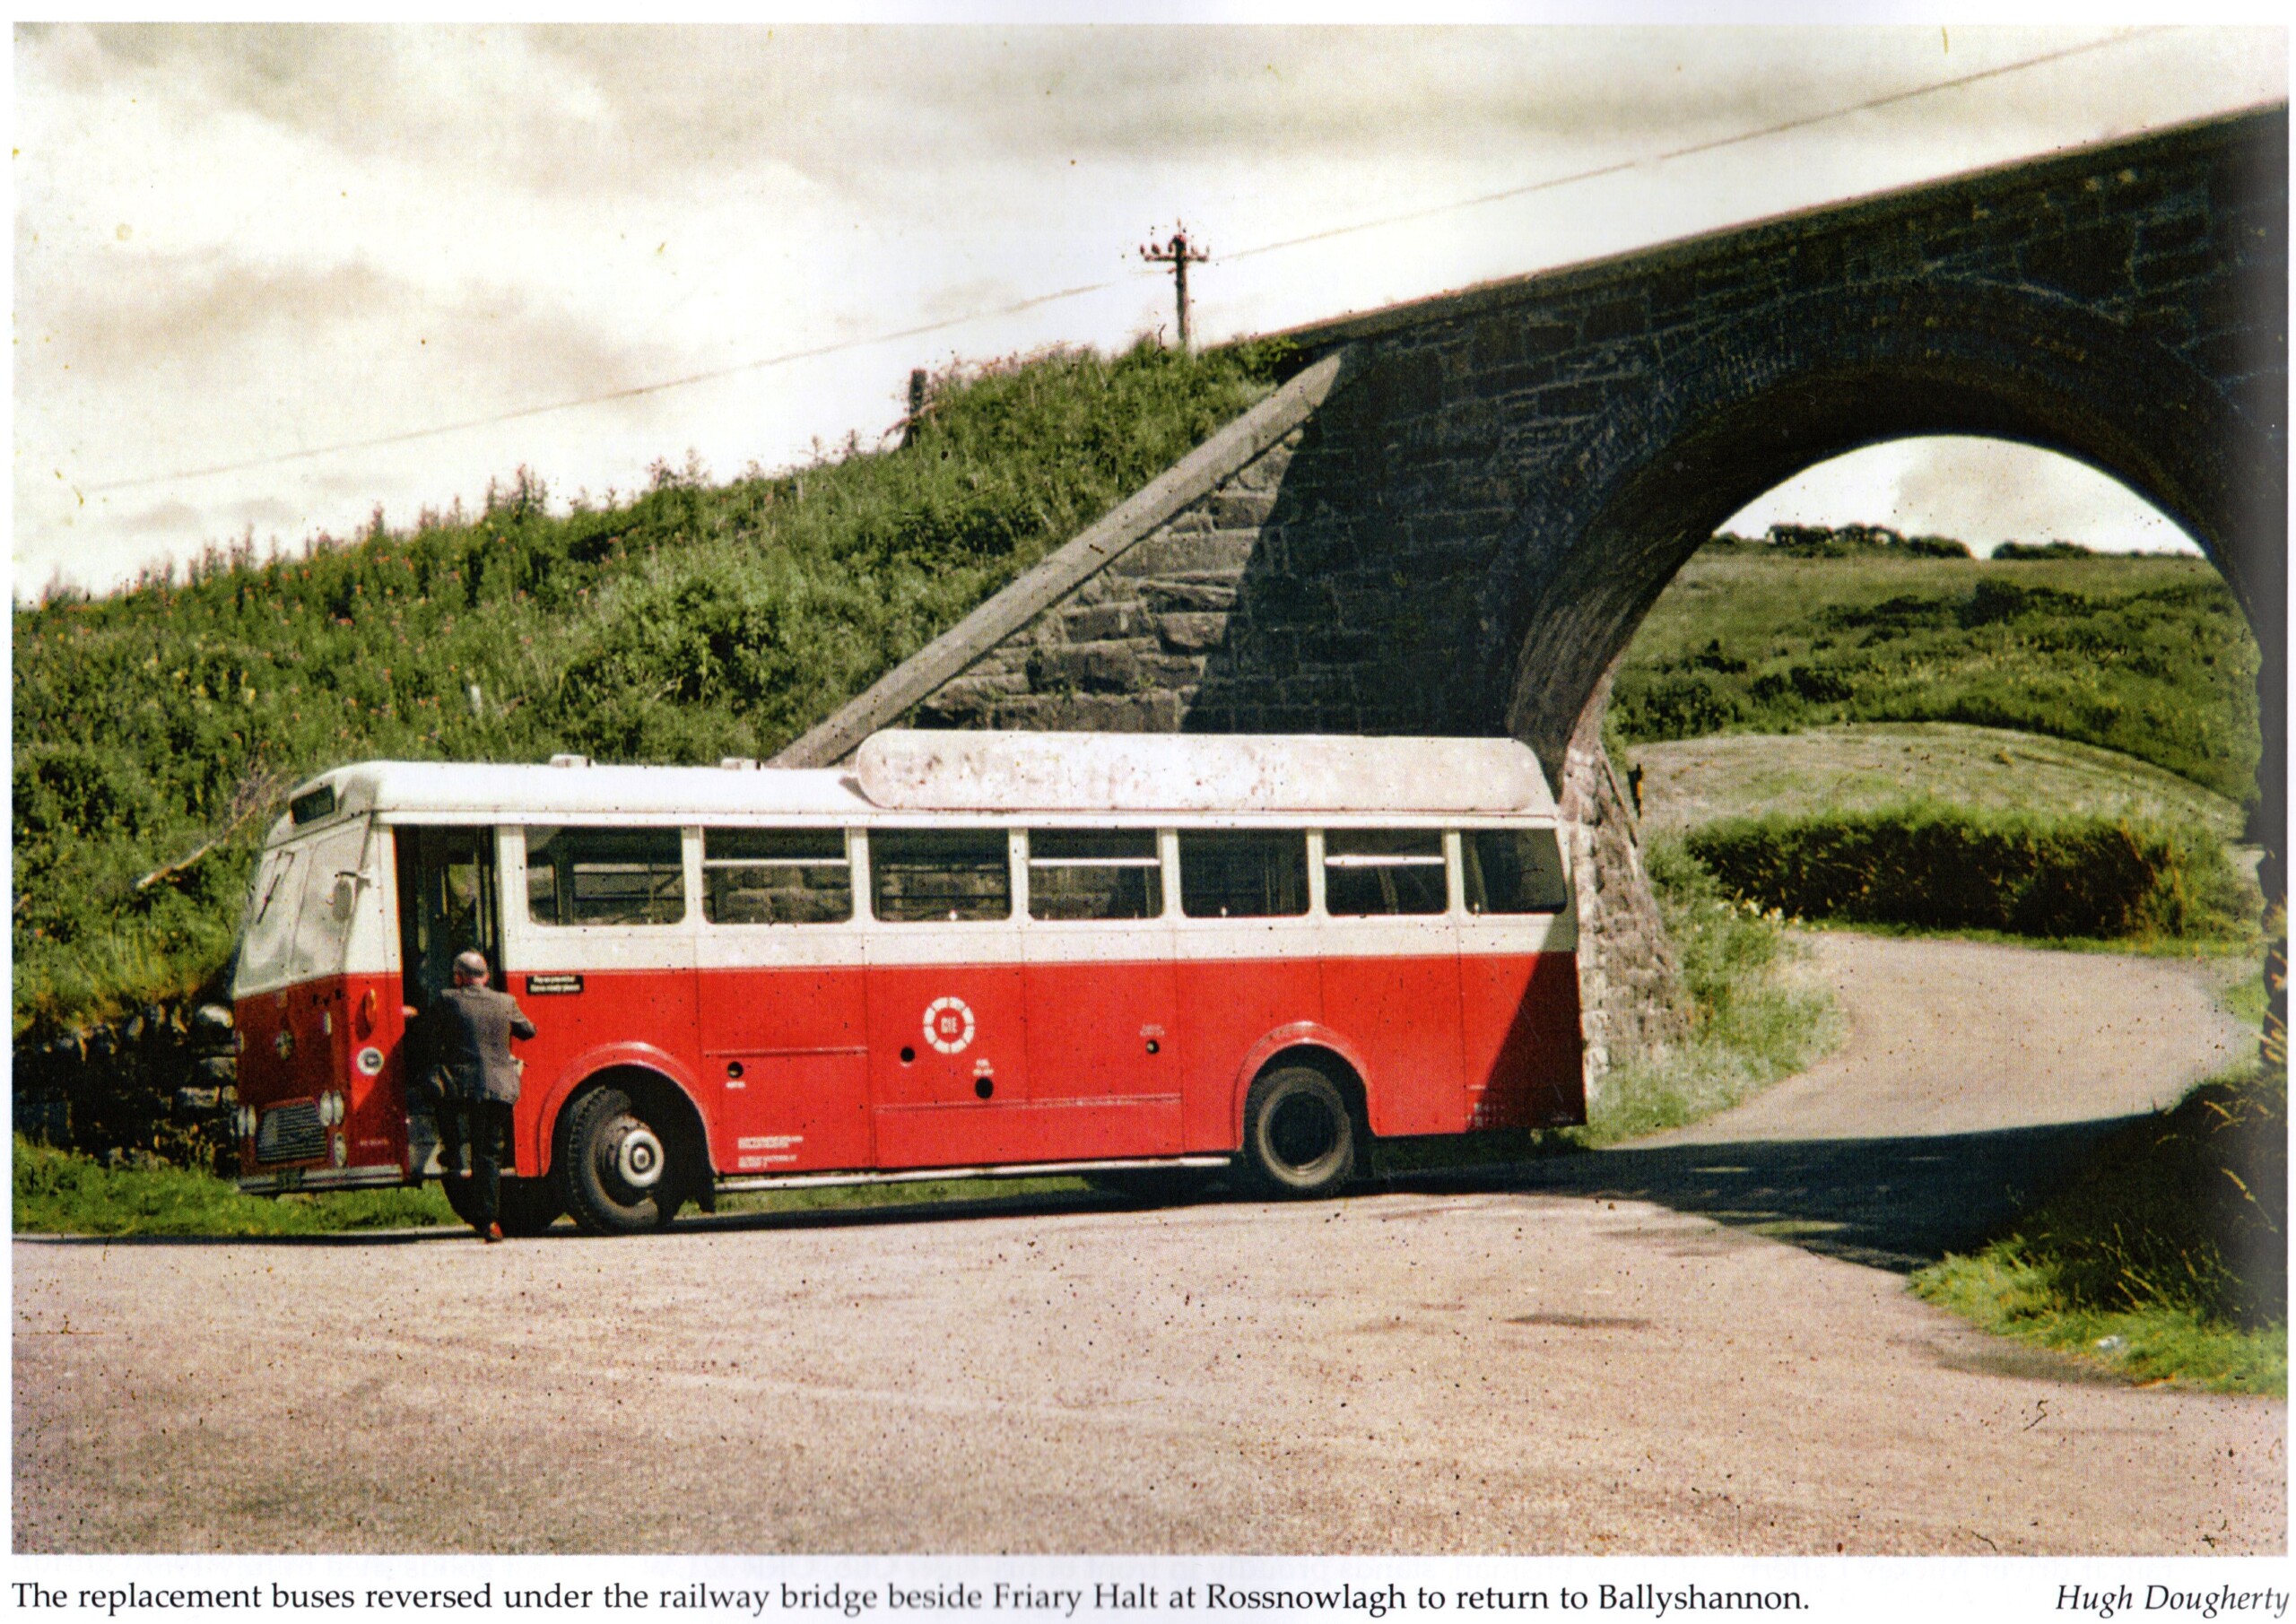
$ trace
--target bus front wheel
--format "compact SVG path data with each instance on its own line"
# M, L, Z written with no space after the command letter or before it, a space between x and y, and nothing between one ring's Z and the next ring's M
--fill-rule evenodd
M562 1210L552 1180L503 1177L500 1182L499 1220L506 1237L533 1237L545 1232Z
M1354 1118L1336 1084L1320 1070L1302 1064L1275 1068L1255 1081L1248 1097L1245 1116L1245 1159L1265 1192L1285 1196L1311 1197L1335 1194L1352 1175L1356 1155Z
M569 1129L565 1188L568 1207L578 1228L590 1234L624 1234L666 1227L677 1209L676 1171L672 1166L662 1126L623 1090L610 1086L596 1089L578 1104Z

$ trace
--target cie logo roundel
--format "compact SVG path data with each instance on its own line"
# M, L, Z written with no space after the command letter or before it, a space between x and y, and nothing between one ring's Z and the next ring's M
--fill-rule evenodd
M944 995L928 1005L924 1012L923 1029L926 1041L935 1050L945 1055L960 1054L972 1043L977 1029L973 1012L961 998Z

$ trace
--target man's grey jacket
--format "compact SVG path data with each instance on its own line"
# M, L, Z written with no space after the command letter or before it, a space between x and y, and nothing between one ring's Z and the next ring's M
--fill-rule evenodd
M428 1015L434 1080L447 1099L473 1102L488 1101L514 1105L519 1095L519 1070L509 1051L510 1038L532 1038L537 1031L511 996L480 986L457 986L443 989L435 996Z

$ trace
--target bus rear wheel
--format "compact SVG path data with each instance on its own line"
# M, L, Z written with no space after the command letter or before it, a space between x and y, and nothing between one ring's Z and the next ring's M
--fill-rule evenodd
M566 1204L578 1228L590 1234L625 1234L667 1227L679 1203L677 1178L660 1125L623 1090L609 1086L597 1089L578 1105L569 1128L564 1183Z
M1247 1099L1245 1116L1245 1160L1265 1193L1291 1197L1316 1197L1335 1193L1353 1174L1356 1154L1355 1120L1336 1084L1321 1071L1308 1065L1289 1065L1272 1070L1255 1081Z

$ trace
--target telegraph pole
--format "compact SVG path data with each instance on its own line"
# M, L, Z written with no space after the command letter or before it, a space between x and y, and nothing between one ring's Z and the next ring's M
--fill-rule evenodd
M1193 244L1186 232L1184 223L1177 221L1173 236L1161 248L1146 244L1138 250L1143 259L1151 263L1168 264L1173 266L1176 286L1178 345L1184 355L1191 351L1190 304L1187 288L1187 267L1190 263L1203 263L1210 258L1209 251Z

